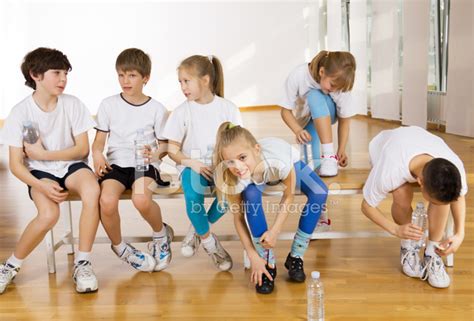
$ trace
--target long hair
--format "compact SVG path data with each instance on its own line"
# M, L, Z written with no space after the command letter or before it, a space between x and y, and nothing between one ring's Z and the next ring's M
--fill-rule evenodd
M190 71L195 73L200 78L201 78L207 75L209 76L210 80L209 84L211 92L217 96L224 97L224 80L222 64L218 58L214 56L193 55L189 57L182 61L178 68L178 69L185 68Z
M321 78L319 74L321 68L324 68L325 75L331 77L335 77L334 81L336 89L345 92L352 90L354 82L356 66L355 58L350 52L338 51L328 51L322 50L312 60L310 64L310 72L313 78L319 83L320 83Z

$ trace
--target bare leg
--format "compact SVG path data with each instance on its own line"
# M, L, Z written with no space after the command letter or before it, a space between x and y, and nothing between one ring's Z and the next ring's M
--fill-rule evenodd
M103 181L101 185L100 206L100 218L104 228L107 234L113 245L117 245L121 243L122 239L121 232L119 210L118 212L118 207L120 196L125 190L125 186L119 182L112 179L108 179Z
M450 205L435 205L430 202L428 209L429 236L430 241L438 242L442 240L450 211Z
M411 222L412 209L411 205L413 198L413 191L412 187L408 184L404 184L397 189L392 192L393 201L391 209L392 216L394 220L397 224L402 225L407 224Z
M132 187L132 201L135 207L149 224L155 232L160 231L163 227L162 219L161 210L158 204L152 200L153 190L147 187L152 185L154 181L151 177L141 177L135 181Z

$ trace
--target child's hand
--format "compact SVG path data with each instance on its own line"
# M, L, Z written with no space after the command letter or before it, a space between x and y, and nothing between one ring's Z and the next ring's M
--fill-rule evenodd
M40 190L50 199L59 204L60 203L64 201L68 196L68 192L64 191L63 190L63 189L57 182L53 181L45 180L41 180Z
M206 180L211 181L213 180L213 173L212 168L209 167L200 161L193 159L187 161L188 166L194 171L204 176Z
M435 250L436 253L441 256L445 256L456 252L459 247L462 243L465 236L456 234L446 240L442 241L439 245Z
M275 232L270 229L271 230L268 230L261 236L260 241L265 249L270 249L275 247L278 235L279 234Z
M348 158L346 153L344 152L339 152L337 153L338 165L342 167L346 167L348 164Z
M396 232L396 236L402 239L409 239L417 241L421 239L423 236L423 232L421 228L411 223L407 223L409 224L399 225Z
M251 282L260 286L262 285L262 277L264 273L270 280L274 280L266 268L266 261L262 258L257 255L253 255L255 256L249 256L249 257L251 264Z
M44 160L44 154L46 151L43 146L41 140L41 138L39 138L36 143L32 144L27 144L29 143L24 142L24 150L26 157L32 160Z
M102 177L109 172L112 168L102 153L95 153L97 154L93 154L93 159L94 169L96 176L100 178Z
M150 145L145 145L145 148L143 152L143 156L145 160L145 164L150 164L152 161L153 156L153 152Z
M301 129L296 135L296 140L298 144L305 144L310 142L312 138L308 131L304 129Z

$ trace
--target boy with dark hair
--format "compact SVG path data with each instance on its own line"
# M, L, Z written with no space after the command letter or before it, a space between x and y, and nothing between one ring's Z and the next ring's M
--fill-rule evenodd
M412 126L382 131L369 144L370 161L373 167L363 189L362 212L370 219L390 233L401 238L401 256L402 272L411 277L418 277L428 281L431 286L439 288L449 287L450 280L441 257L456 252L464 238L465 212L466 212L465 197L467 190L466 176L462 161L447 145L442 139L419 127ZM424 200L428 201L429 238L425 249L423 262L419 259L420 242L415 242L423 237L422 229L411 223L413 192L410 183L419 183ZM386 218L377 207L391 192L393 199L391 210L394 222ZM454 236L442 240L450 209L454 220Z
M76 284L76 291L80 293L98 290L98 284L91 265L91 252L99 221L99 208L98 204L100 189L94 174L87 164L87 157L89 153L88 130L93 128L95 124L88 110L78 98L63 93L67 83L67 76L71 66L66 56L58 50L46 48L38 48L25 56L21 69L26 81L25 84L36 91L14 106L5 122L3 133L4 140L9 146L9 164L11 172L28 186L29 194L37 209L37 215L26 227L18 242L13 254L0 267L0 293L4 292L18 272L24 259L31 253L42 240L47 232L56 224L60 214L59 205L68 195L68 190L76 192L82 200L82 209L79 227L79 250L75 256L73 279ZM23 140L23 123L37 123L39 138L35 143L29 144Z
M150 77L151 69L151 61L148 55L139 49L130 48L121 52L116 61L116 69L122 93L104 99L99 108L97 116L97 132L92 148L95 172L100 178L101 190L100 203L102 224L111 241L111 248L118 257L136 270L149 272L163 270L168 266L171 259L171 241L173 237L173 231L171 227L163 222L159 205L152 198L152 188L147 188L156 182L162 183L158 169L150 163L148 171L140 172L135 170L135 163L134 140L138 130L143 129L149 145L156 146L159 141L157 154L165 155L160 150L166 151L166 143L161 134L167 119L167 110L162 104L143 93L143 89ZM120 195L127 189L132 189L132 202L141 215L147 222L153 230L152 240L148 245L151 255L137 249L130 244L124 242L121 235L120 218L118 208ZM102 154L108 141L107 158Z

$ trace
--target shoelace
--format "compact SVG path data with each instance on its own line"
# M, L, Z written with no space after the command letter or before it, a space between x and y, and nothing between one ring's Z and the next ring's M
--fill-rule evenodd
M422 280L426 280L430 274L433 275L437 275L437 272L441 269L442 265L439 261L442 258L430 257L430 259L428 262L422 270ZM429 273L424 273L427 271Z
M5 282L9 280L12 276L12 275L15 270L15 268L9 265L5 264L3 264L0 269L0 281Z
M300 258L292 258L291 262L291 266L292 270L296 269L297 270L302 270L303 268L303 260Z
M130 246L128 246L125 251L129 254L126 255L126 259L129 263L141 265L143 262L143 258L142 258L136 255L140 255L140 252L136 249Z
M403 265L406 259L407 261L408 259L409 265L413 267L416 263L416 249L404 249L406 250L405 254L401 257L401 264ZM410 256L413 259L411 260L410 261Z
M94 275L93 272L90 262L86 261L80 261L76 266L74 277L79 278L89 278L93 276Z

